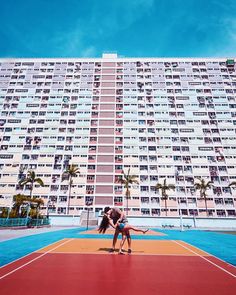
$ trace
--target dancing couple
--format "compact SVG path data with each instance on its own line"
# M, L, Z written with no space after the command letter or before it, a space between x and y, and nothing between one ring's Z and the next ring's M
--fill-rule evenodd
M98 229L99 233L105 233L108 227L111 226L115 229L115 232L113 237L112 248L108 251L111 253L115 251L115 247L119 233L121 233L122 237L120 245L118 254L124 254L123 247L124 243L127 238L128 246L128 254L132 254L131 245L131 241L130 230L136 231L137 232L141 232L144 234L149 230L147 229L145 230L139 229L128 224L128 221L124 213L120 209L116 208L105 207L104 211L104 215Z

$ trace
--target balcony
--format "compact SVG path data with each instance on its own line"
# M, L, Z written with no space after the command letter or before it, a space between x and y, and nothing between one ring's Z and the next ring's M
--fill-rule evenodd
M118 135L122 135L123 134L121 129L119 130L115 130L115 134Z
M91 178L87 178L87 183L94 183L95 181L95 177Z
M123 206L123 202L118 202L114 201L114 206Z
M123 142L123 139L121 138L116 138L115 140L115 144L121 144L122 146Z
M93 157L94 156L89 156L88 158L88 162L91 163L95 163L96 161L96 157L95 156Z
M124 149L120 149L116 148L115 151L116 154L122 154L123 150Z

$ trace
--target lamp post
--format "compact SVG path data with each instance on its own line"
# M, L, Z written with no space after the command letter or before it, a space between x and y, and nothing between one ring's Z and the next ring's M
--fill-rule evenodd
M26 226L28 224L29 227L31 222L29 221L28 223L28 219L30 218L31 221L31 217L29 217L29 212L30 214L31 205L35 205L38 203L29 201L24 201L23 204L26 204L27 208L26 222Z
M49 207L51 207L52 203L50 199L47 204L47 216L46 214L47 218L49 218Z
M87 229L88 231L89 219L89 210L90 208L89 207L92 203L88 201L86 202L87 210Z
M27 206L27 217L26 215L27 220L28 220L30 209L30 202L26 202Z
M182 232L183 230L183 222L182 215L182 211L180 207L180 204L179 197L177 197L179 209L180 221L180 228Z
M196 222L195 209L193 209L193 216L194 228L196 228Z
M29 215L30 209L30 202L22 202L26 204L27 208L26 222L25 225L27 225L29 227L30 226L30 222L28 222Z
M8 207L7 220L8 220L10 216L11 208L11 206Z

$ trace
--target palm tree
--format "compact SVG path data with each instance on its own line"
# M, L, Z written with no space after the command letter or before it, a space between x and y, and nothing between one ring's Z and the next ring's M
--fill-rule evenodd
M80 170L77 166L72 164L73 165L68 165L66 169L63 173L63 176L67 178L68 178L69 184L69 189L68 204L67 213L69 214L70 201L71 195L71 190L73 182L73 177L77 177L78 175L79 173L80 175Z
M134 183L139 184L138 180L135 178L139 177L135 175L130 175L130 167L128 170L128 174L126 174L124 173L126 172L122 171L123 174L119 181L120 181L121 184L123 184L125 189L126 189L125 193L126 199L126 213L128 216L128 201L130 197L130 189L129 191L130 185L136 184Z
M25 186L28 184L30 184L30 199L32 199L32 194L34 186L35 183L40 184L38 185L44 187L44 183L42 179L41 178L37 178L35 172L33 171L28 171L28 173L26 177L19 181L19 185L24 187Z
M194 183L194 185L195 189L200 191L200 196L203 200L204 198L206 210L207 216L209 216L207 205L207 196L206 192L207 190L212 188L213 184L213 182L211 181L205 181L205 179L199 177L195 177L201 182L198 182Z
M166 180L165 178L163 184L159 183L156 184L156 188L157 190L161 190L161 195L163 200L165 200L165 205L166 217L167 215L167 202L168 196L167 191L171 190L175 190L175 185L171 184L167 184L166 181Z

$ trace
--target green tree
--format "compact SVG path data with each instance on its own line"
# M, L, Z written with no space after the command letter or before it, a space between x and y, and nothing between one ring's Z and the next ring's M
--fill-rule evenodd
M3 207L1 211L0 218L7 218L8 214L8 212L9 208L7 207Z
M67 213L69 214L70 201L71 195L71 190L73 182L73 177L77 177L80 173L80 168L79 170L78 166L71 164L73 165L68 165L66 169L63 173L63 178L64 176L67 180L68 178L69 184L69 189L68 200L68 204Z
M31 208L30 215L31 217L35 217L38 218L39 214L40 206L44 204L44 203L43 199L39 198L33 198L31 201L31 205L32 203ZM33 207L34 209L35 207L35 213L33 213L34 211ZM33 215L35 216L32 216Z
M207 190L212 188L213 186L213 182L211 181L207 181L204 179L199 177L195 177L199 180L199 182L195 182L194 185L195 189L198 190L199 190L201 199L204 199L205 203L206 213L208 217L209 215L207 205L207 196L206 192Z
M19 181L19 185L24 187L25 186L29 184L30 186L30 199L32 199L32 195L35 182L37 185L38 183L38 185L43 187L44 185L44 183L42 179L37 177L36 176L36 175L34 171L28 171L27 176L21 180Z
M19 217L19 212L20 208L25 202L29 202L30 198L27 196L22 194L18 194L13 196L13 200L12 215L17 217L18 215Z
M128 216L128 201L130 198L130 189L128 188L134 184L139 184L138 180L136 178L139 176L135 175L130 175L130 169L129 167L127 175L123 170L122 172L123 174L120 179L120 183L124 185L125 190L126 202L126 213Z
M165 199L165 205L166 217L167 215L167 204L168 196L167 192L171 190L175 190L175 185L171 184L167 184L166 181L166 180L165 178L163 184L161 183L157 183L156 185L156 189L161 191L161 197L164 201Z

